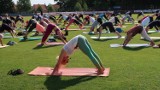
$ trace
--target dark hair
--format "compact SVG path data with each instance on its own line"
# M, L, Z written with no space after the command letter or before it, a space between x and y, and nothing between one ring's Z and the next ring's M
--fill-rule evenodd
M138 20L138 23L141 23L141 20Z
M32 15L32 19L35 19L34 15L33 17Z

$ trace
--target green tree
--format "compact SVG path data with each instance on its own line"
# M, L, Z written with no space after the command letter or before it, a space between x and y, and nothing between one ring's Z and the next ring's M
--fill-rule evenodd
M56 3L61 6L59 11L74 11L75 3L76 5L77 0L58 0L60 1Z
M17 8L19 12L23 12L26 11L24 12L29 11L31 10L31 4L30 0L21 0L17 1Z
M77 11L82 11L83 10L81 5L78 1L75 5L74 10Z
M0 8L0 13L10 13L14 12L15 6L14 2L11 0L0 0L0 6L1 10Z
M39 4L38 7L36 11L38 11L42 12L42 8Z
M53 8L52 4L49 4L47 7L48 12L51 12L56 11L55 8Z
M80 3L81 6L83 4L83 0L77 0L75 1Z
M74 6L78 3L76 2L79 2L83 10L86 10L86 6L87 8L87 10L98 10L96 11L101 10L113 10L115 6L119 6L121 10L133 10L138 9L136 10L141 9L149 9L152 5L152 9L159 9L160 7L160 5L159 0L145 0L145 2L144 4L144 0L58 0L58 1L63 3L58 3L58 5L62 6L59 11L74 11L74 9L73 8L78 6ZM86 4L86 5L84 4L85 2Z
M87 11L88 9L87 3L83 0L82 6L84 11Z

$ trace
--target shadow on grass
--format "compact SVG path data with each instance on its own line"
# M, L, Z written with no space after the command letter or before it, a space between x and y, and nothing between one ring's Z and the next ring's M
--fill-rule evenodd
M146 48L147 48L149 47L141 46L139 47L123 47L123 49L132 51L136 51Z
M153 34L158 32L148 32L150 33L146 33L149 34Z
M89 33L85 34L88 35L93 36L97 34L87 34Z
M41 40L39 39L28 40L23 40L23 39L18 42L25 42L32 41Z
M84 76L80 77L76 77L72 79L66 80L61 80L63 79L59 76L51 76L49 77L48 77L44 83L44 84L47 88L47 90L63 90L68 88L69 87L79 84L79 83L88 81L93 79L97 77L86 77Z
M43 46L41 47L37 46L33 48L33 50L42 49L53 47L59 46L61 45L52 45L48 46Z
M114 40L114 38L112 39L91 39L95 41L103 42L111 40Z

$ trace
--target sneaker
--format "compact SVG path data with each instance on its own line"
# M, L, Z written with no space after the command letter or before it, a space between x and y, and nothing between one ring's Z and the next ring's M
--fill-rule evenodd
M91 31L87 34L90 35L94 35L94 32L91 32Z
M123 36L118 36L118 38L121 38Z

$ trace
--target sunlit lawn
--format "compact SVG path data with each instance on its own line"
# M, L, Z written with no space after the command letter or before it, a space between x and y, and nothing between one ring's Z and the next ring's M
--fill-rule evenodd
M68 40L75 36L79 34L86 36L95 52L99 55L105 67L110 67L110 73L109 77L69 77L61 76L63 77L49 76L30 76L26 73L28 73L35 68L39 66L54 67L56 60L56 56L59 55L62 46L46 47L38 49L34 49L40 40L33 41L19 42L19 39L15 38L16 39L4 39L4 44L11 40L16 42L19 44L12 46L6 48L0 49L0 90L65 90L121 90L159 90L160 88L159 83L160 85L160 72L159 63L160 65L159 54L159 49L153 49L152 47L130 48L111 48L109 44L123 44L124 39L101 40L99 41L90 39L90 35L85 34L81 33L84 31L70 31L67 37ZM67 67L87 67L94 68L94 66L91 62L88 57L83 54L80 50L77 50L71 57ZM25 71L23 75L13 76L7 75L7 72L12 69L16 69L19 68ZM136 35L130 43L150 43L140 39L141 35ZM128 27L122 29L126 31L133 25L124 25ZM160 33L148 34L151 36L160 36ZM115 36L115 34L108 34L108 33L101 36ZM79 28L76 26L71 26L71 28ZM156 40L155 43L158 44L160 40ZM125 36L125 33L120 33L124 36ZM85 30L89 32L89 29ZM30 17L25 17L28 18Z

